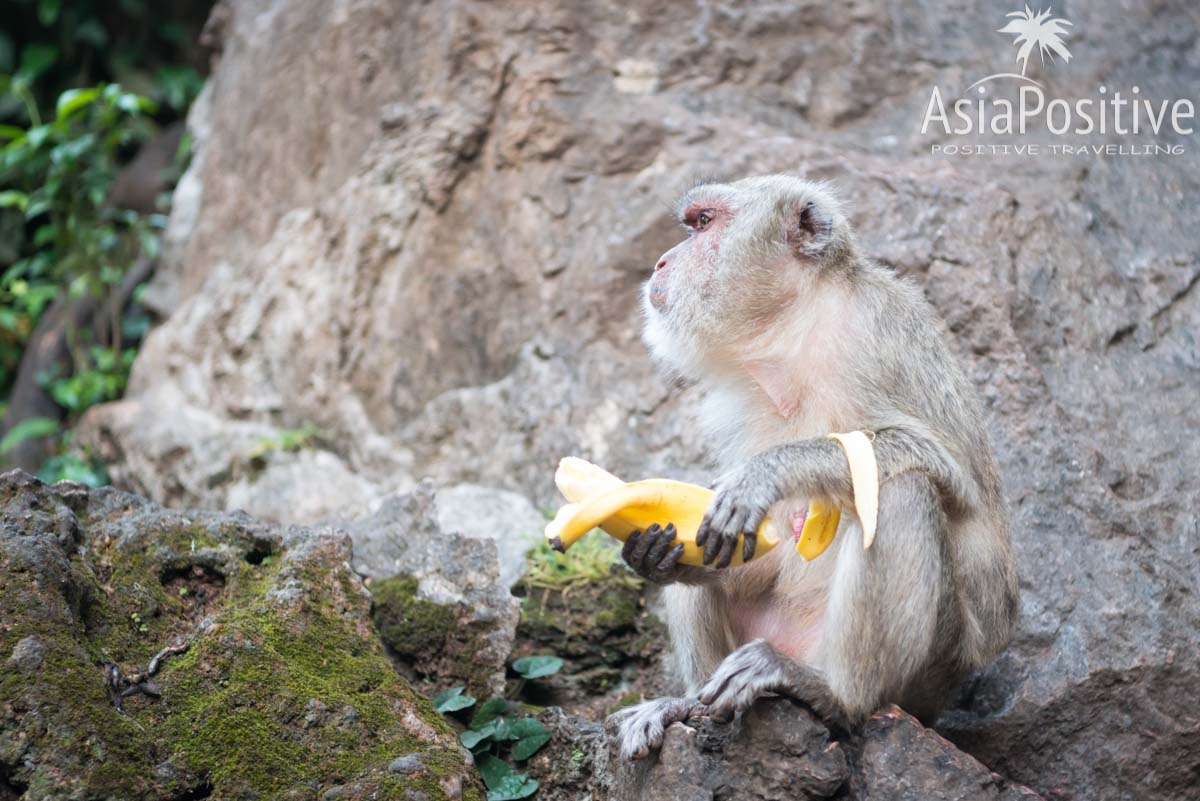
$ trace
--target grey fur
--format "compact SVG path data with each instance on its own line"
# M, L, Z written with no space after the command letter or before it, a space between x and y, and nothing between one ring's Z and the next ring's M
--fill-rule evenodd
M646 294L646 339L655 357L671 371L702 386L712 409L706 423L724 469L698 538L714 567L727 566L738 535L754 531L768 514L778 523L813 498L830 499L844 509L837 539L824 555L807 564L786 543L743 568L682 576L659 541L642 553L641 572L672 583L664 589L675 662L688 694L719 716L735 716L766 691L792 694L838 725L855 727L883 703L895 702L928 721L937 714L955 683L999 654L1011 636L1017 609L1017 580L999 477L973 388L952 357L935 313L916 287L862 256L842 209L829 188L787 176L768 176L690 190L681 208L699 203L717 210L715 224L670 251ZM845 455L829 431L872 431L881 480L878 532L872 549L864 552ZM622 750L635 755L660 743L670 704L622 717ZM795 222L802 210L822 222L820 248L796 247ZM759 627L792 649L790 656L752 633Z

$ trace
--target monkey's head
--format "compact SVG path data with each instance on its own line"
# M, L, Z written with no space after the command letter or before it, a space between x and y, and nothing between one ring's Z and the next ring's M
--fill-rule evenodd
M729 356L767 330L780 315L808 301L815 302L822 287L853 269L851 231L837 199L827 187L789 175L751 177L730 184L702 184L687 192L679 203L679 217L688 237L660 257L644 289L645 339L654 356L685 376L704 374L714 364L731 364Z

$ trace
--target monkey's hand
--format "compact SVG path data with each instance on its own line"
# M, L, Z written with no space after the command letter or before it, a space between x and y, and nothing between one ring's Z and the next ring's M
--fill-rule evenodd
M755 552L758 529L772 504L779 500L781 495L774 473L759 459L754 459L740 469L724 476L714 485L715 497L700 526L696 538L696 544L704 549L704 563L719 569L728 567L733 557L739 535L743 535L743 561L749 561Z
M713 570L680 564L678 562L684 551L683 543L673 544L676 537L676 530L672 523L663 528L655 523L644 530L633 532L626 541L622 550L622 558L639 576L653 583L664 584L679 582L686 583L701 583Z

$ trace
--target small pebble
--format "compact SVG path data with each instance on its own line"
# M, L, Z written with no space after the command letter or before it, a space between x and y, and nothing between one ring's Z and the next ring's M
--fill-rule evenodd
M410 774L421 769L422 765L422 760L420 755L415 753L397 757L391 762L388 767L389 772L400 774Z

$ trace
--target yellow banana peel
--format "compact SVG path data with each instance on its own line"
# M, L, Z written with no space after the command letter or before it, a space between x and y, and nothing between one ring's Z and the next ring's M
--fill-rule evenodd
M627 540L631 533L654 525L674 524L677 534L676 540L685 546L679 563L703 567L703 549L695 544L695 537L714 496L713 491L702 486L666 479L649 479L628 484L596 465L575 457L567 457L561 460L555 475L556 486L568 501L545 528L545 535L555 550L564 551L592 529L598 527L621 542ZM856 512L863 526L865 551L874 540L878 511L878 472L871 439L860 430L843 434L829 434L844 448L850 467ZM809 562L821 555L834 540L841 517L841 510L823 499L810 500L802 530L796 536L796 551ZM753 560L767 553L781 541L772 521L768 518L760 525ZM740 536L730 567L742 565L742 544Z
M695 544L695 536L714 495L713 491L701 486L668 479L650 479L627 483L583 459L568 457L561 460L555 475L556 485L569 503L560 508L554 519L546 526L545 535L556 550L564 551L594 527L598 527L618 540L625 541L631 533L657 523L662 526L674 524L678 541L685 546L679 563L703 567L703 549ZM781 541L769 518L760 525L753 559L761 557ZM730 567L743 564L740 536Z

